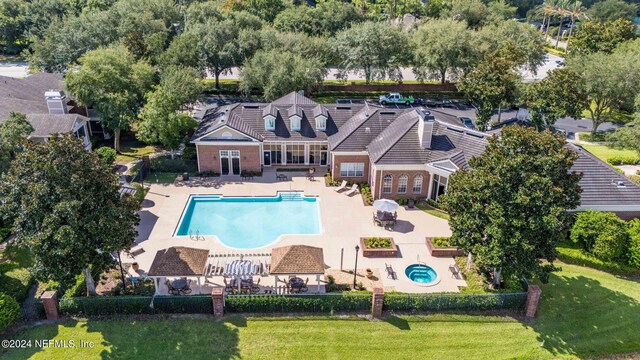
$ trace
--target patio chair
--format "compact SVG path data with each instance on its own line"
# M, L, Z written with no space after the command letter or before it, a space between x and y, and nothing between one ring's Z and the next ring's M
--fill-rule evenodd
M192 282L192 280L187 280L187 284L185 288L183 289L182 289L181 293L186 295L191 293L192 291L191 287L190 286Z
M373 213L372 216L373 216L373 220L374 224L378 226L382 226L382 222L381 221L376 215L376 213Z
M225 287L224 291L228 293L234 293L236 289L227 282L227 278L225 277L224 276L223 280Z
M256 294L260 292L260 285L259 287L260 281L261 279L259 278L257 282L253 283L252 282L251 288L251 292L252 294Z
M345 195L350 196L353 194L360 192L357 184L353 184L350 190L346 192L345 191Z
M460 270L457 264L453 265L450 265L449 268L450 272L451 271L453 277L457 279L461 278L460 277Z
M169 279L166 279L165 284L167 286L169 294L173 295L177 295L180 293L176 289L172 287L171 282Z
M347 187L347 181L345 180L343 180L341 184L341 185L334 189L336 192L340 192L346 189Z
M392 266L385 263L385 269L387 273L387 277L393 279L391 280L396 280L397 278L396 273L393 269Z
M304 284L300 289L299 287L299 292L306 293L308 290L307 283L308 285L309 278L307 277Z

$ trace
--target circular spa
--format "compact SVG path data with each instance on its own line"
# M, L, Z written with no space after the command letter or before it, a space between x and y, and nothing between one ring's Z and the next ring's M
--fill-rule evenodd
M407 267L405 271L406 276L412 281L422 285L435 284L438 277L434 269L426 265L422 264L414 264Z

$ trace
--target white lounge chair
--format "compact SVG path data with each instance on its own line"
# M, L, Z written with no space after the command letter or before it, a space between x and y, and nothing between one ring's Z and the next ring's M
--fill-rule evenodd
M341 184L341 185L334 189L337 192L339 192L346 189L347 187L347 181L345 180L343 180Z
M345 191L345 195L349 196L355 193L358 193L359 191L358 185L357 184L353 184L350 190L346 192Z

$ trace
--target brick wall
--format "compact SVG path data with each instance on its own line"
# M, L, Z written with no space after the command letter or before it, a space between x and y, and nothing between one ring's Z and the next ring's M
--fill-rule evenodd
M370 169L370 163L368 155L340 155L334 152L333 158L332 169L331 171L333 179L339 181L346 180L350 182L368 182L368 177ZM340 177L340 163L364 163L364 172L362 177Z
M261 154L259 145L242 146L234 145L197 145L198 160L199 168L201 172L213 171L217 173L221 173L220 156L220 150L240 150L240 164L241 170L252 171L261 171Z
M383 198L391 199L406 198L416 199L417 198L425 198L427 195L430 178L429 172L425 171L411 170L410 171L396 170L391 171L387 170L382 171L378 170L375 175L375 179L372 191L374 199ZM381 192L383 184L382 177L388 175L393 175L392 190L391 194L385 194ZM398 194L398 178L402 175L408 175L407 192L403 194ZM418 175L423 175L422 191L418 194L413 193L413 185L414 177Z

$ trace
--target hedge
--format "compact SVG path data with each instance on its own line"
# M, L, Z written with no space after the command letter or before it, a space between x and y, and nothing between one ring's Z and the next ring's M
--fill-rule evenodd
M87 316L96 315L137 314L178 313L204 313L211 314L213 311L211 295L194 295L192 296L156 296L155 298L151 296L142 296L86 297L66 298L60 299L59 308L61 313L67 315L83 315ZM153 307L150 306L153 299Z
M440 311L443 310L487 310L506 309L523 310L525 305L527 296L527 292L520 292L518 293L482 294L399 294L390 293L384 295L383 309L388 311L411 312Z
M627 156L614 156L606 159L607 163L611 165L629 165L638 164L640 161L639 157Z
M17 301L13 297L6 294L0 293L0 332L1 332L13 323L18 317L20 313L20 307Z
M370 310L371 306L372 297L371 293L342 293L342 294L310 295L278 295L280 296L266 295L228 296L225 301L225 311L239 313L262 313L295 312L326 313L337 311L365 311Z

